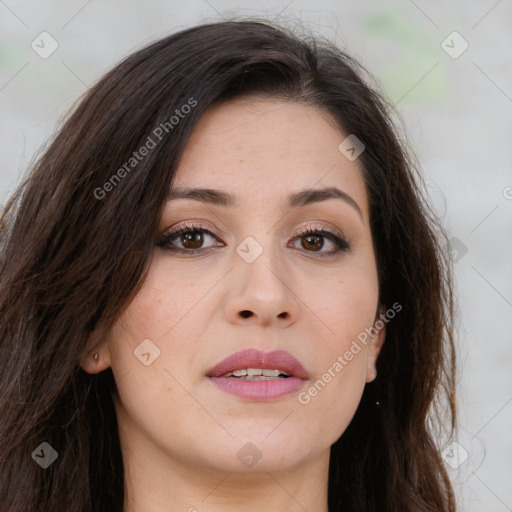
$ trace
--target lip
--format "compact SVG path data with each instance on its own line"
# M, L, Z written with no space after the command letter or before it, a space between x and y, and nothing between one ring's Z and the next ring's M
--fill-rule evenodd
M299 390L309 378L308 373L302 364L297 359L287 352L282 350L264 351L257 349L247 349L233 353L208 371L206 375L212 382L222 390L228 393L248 400L263 401L275 400ZM278 369L288 374L288 378L278 378L269 380L253 381L241 380L234 378L220 377L223 375L234 370L246 368Z

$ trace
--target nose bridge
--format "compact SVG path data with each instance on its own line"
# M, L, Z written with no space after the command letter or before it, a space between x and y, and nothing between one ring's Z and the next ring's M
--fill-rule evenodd
M260 294L265 292L274 294L278 292L282 293L283 283L286 271L284 266L280 260L281 255L279 249L272 233L264 233L262 232L254 236L248 236L237 246L236 251L239 260L234 267L239 267L239 272L237 272L244 281L251 284L254 293Z
M260 322L265 323L274 321L278 318L291 320L295 319L298 313L298 304L293 292L288 283L290 275L273 233L260 230L257 234L248 236L240 242L236 248L234 267L232 277L235 281L230 284L229 315L233 318L246 318L254 315Z

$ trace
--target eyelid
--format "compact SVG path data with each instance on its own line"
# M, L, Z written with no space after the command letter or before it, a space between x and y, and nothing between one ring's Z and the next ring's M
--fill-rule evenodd
M319 251L301 251L303 254L308 256L313 255L319 258L326 258L338 256L343 253L352 252L352 245L338 229L326 227L325 225L317 226L310 225L305 227L292 238L292 242L304 237L312 235L317 236L321 236L335 246L335 249L327 252Z
M326 224L325 222L321 223L318 221L312 221L319 223L314 225L314 223L310 224L303 223L300 228L297 229L293 237L301 236L306 230L318 230L331 231L340 238L348 242L347 238L341 230L335 227L330 224Z
M163 236L169 236L173 234L182 230L188 230L192 231L197 230L203 230L209 232L216 237L222 242L222 235L214 228L209 225L206 225L201 221L190 220L192 221L186 221L183 223L179 223L175 226L173 226L165 231Z
M198 230L203 229L210 232L221 240L222 240L222 235L214 228L209 225L205 225L202 221L191 220L180 223L165 230L164 235L169 235L182 229ZM308 224L304 221L294 232L291 238L301 235L306 230L316 229L321 230L329 230L341 238L348 241L347 238L342 231L329 223L318 221L313 221L313 224Z
M317 223L309 224L303 222L301 226L295 230L290 240L294 241L303 236L307 236L311 233L320 235L330 240L338 249L330 252L317 252L313 251L310 253L323 257L327 257L342 252L350 251L352 244L348 241L343 232L329 223L318 221L313 221ZM182 232L193 231L202 231L215 238L223 244L225 244L222 237L216 229L205 226L201 220L191 220L180 223L166 230L157 244L161 246L167 245L171 238L179 237ZM213 247L194 249L176 249L176 252L182 252L186 254L201 253L213 248Z

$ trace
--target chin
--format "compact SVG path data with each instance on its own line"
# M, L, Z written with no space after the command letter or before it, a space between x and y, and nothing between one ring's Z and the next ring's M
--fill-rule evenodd
M222 457L222 463L226 471L247 472L272 472L290 469L298 465L306 459L313 449L313 443L299 437L296 431L294 436L287 432L272 431L276 426L275 421L271 429L266 428L255 432L251 435L246 432L232 441L225 451L226 456ZM218 453L214 462L219 463Z

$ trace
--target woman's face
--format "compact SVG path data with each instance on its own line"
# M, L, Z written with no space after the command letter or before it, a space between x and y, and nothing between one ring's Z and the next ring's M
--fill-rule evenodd
M116 406L124 450L153 450L167 464L223 471L271 471L290 468L316 460L328 461L329 447L342 435L357 409L365 383L375 378L375 361L384 338L384 330L361 344L361 334L375 323L378 303L377 269L370 228L368 202L358 160L348 159L338 146L347 137L325 113L302 104L258 98L240 98L211 109L199 123L186 148L173 185L174 197L165 205L150 271L143 287L111 331L107 341L93 349L101 354L98 362L87 363L86 371L100 371L111 366L118 387ZM263 378L219 375L250 368L272 370ZM230 355L250 350L232 362L212 370ZM165 235L182 227L189 231L163 240ZM189 192L193 189L207 189L214 192Z

